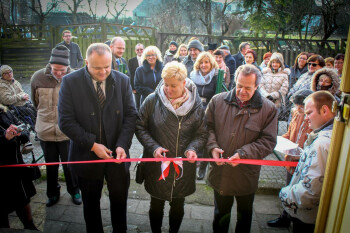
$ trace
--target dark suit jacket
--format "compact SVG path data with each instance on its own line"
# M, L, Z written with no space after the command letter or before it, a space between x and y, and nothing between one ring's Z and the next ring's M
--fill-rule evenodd
M234 76L236 69L236 62L232 55L230 54L228 54L225 58L224 60L227 67L229 67L230 73L230 82L229 86L231 90L234 86Z
M130 72L130 77L131 81L132 89L135 90L134 84L135 72L136 70L139 66L137 57L135 57L131 58L128 62L128 64Z
M92 78L85 67L63 77L61 88L59 94L58 110L59 114L59 126L63 133L67 135L71 140L69 152L69 161L99 160L98 156L90 150L95 142L100 142L103 127L106 141L106 147L113 151L114 157L116 147L122 147L129 157L129 150L134 132L137 113L134 102L129 78L125 75L112 69L110 76L106 80L106 100L101 117L99 104L97 94L93 85ZM70 166L78 176L84 177L90 179L98 179L103 178L105 162L95 164L78 164ZM124 164L125 169L129 169L130 164Z
M236 65L236 69L243 64L244 60L244 58L243 58L241 53L239 52L234 55L233 56L234 60L235 58Z
M129 77L130 77L130 73L128 65L125 59L124 58L120 58L120 59L123 65L124 63L125 67L125 72L124 74L128 76ZM119 69L118 65L116 61L116 58L113 54L112 59L112 69L117 70L115 71L119 71Z

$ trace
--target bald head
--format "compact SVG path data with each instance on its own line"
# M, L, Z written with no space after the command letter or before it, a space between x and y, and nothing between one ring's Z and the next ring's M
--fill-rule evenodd
M125 51L125 42L123 38L121 37L114 37L111 41L110 47L112 51L112 54L117 58L121 58L123 55Z

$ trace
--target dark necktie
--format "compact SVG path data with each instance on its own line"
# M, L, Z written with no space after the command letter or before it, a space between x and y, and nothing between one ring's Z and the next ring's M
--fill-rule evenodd
M105 96L102 90L101 86L102 82L96 82L97 86L97 91L98 99L101 107L102 109L105 103Z

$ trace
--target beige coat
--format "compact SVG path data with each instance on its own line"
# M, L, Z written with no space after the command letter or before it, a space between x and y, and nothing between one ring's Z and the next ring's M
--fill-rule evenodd
M251 100L251 104L241 109L236 104L235 89L231 91L215 95L209 103L206 113L207 123L209 131L209 136L207 145L208 152L215 148L220 148L224 150L223 158L227 158L233 156L237 151L240 155L241 159L262 159L272 152L276 144L277 132L277 111L272 102L262 97L260 93L256 91ZM218 166L214 163L210 170L208 180L211 187L224 196L237 196L252 194L257 190L260 170L261 166L241 164L235 167L228 165Z
M47 141L61 141L70 140L67 136L62 133L58 126L58 111L57 109L59 92L61 84L60 80L59 80L52 76L51 71L51 67L48 63L47 67L37 71L33 75L31 79L31 97L34 105L37 109L37 118L35 128L37 135L40 140ZM68 69L68 74L72 71L69 67Z
M0 103L6 105L23 106L25 105L27 101L23 98L26 94L23 90L21 84L16 80L12 81L8 81L4 79L0 78Z
M285 102L285 97L288 92L288 86L289 88L288 80L288 76L290 73L290 69L286 68L276 73L272 73L271 69L270 68L266 68L262 70L263 76L260 86L259 85L261 94L265 97L270 95L274 100L274 102L277 108L281 106L282 101Z

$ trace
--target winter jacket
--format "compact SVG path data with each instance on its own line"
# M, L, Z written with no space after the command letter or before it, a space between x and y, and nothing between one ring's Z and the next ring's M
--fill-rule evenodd
M189 54L188 56L183 59L182 63L186 66L187 72L187 77L190 77L190 74L193 70L194 62Z
M36 194L35 188L31 180L27 178L26 168L19 167L11 168L0 168L0 182L1 186L0 199L0 210L1 214L7 214L19 208L22 208L29 203L30 198ZM8 111L6 107L0 104L0 145L1 149L0 154L0 165L20 164L24 164L24 163L20 149L20 145L29 141L29 135L28 131L22 131L21 135L17 136L10 140L6 140L5 134L7 129L11 124L18 125L20 124L16 118Z
M154 91L161 80L161 75L163 67L163 63L157 60L154 70L152 70L147 60L143 60L143 65L137 68L135 73L134 86L136 90L141 96L141 104L142 104L146 97Z
M290 69L291 71L289 78L289 88L292 88L294 85L298 80L300 76L307 72L308 72L307 65L305 65L301 70L297 67L293 67Z
M259 90L264 97L271 96L277 108L278 108L282 105L281 104L285 102L285 97L288 92L288 76L290 72L290 71L287 67L283 70L279 69L277 73L273 73L271 69L269 68L264 68L262 74L263 72L263 77L261 82L259 86L260 88Z
M307 72L300 76L298 80L294 85L289 91L286 97L290 99L291 97L296 91L304 89L308 89L311 90L311 79L314 73Z
M186 85L192 96L179 108L175 111L171 104L161 92L163 91L163 82L160 83L155 92L148 96L140 109L136 125L136 135L138 139L144 147L143 154L143 158L153 158L153 154L157 148L162 147L170 151L166 153L166 157L172 158L177 157L185 157L186 150L192 150L198 153L202 150L205 145L208 135L205 120L205 116L203 107L195 85L191 80L186 79ZM196 168L196 163L183 162L183 176L177 179L174 167L171 163L169 174L167 178L159 180L161 174L161 163L157 162L149 162L144 164L145 188L150 195L159 199L171 201L174 198L180 198L185 197L195 192Z
M331 78L332 82L332 86L331 88L326 91L328 91L337 98L336 94L339 90L340 85L340 81L341 81L336 72L334 72L334 70L326 68L322 68L314 73L311 80L311 89L312 91L316 91L320 90L320 87L318 85L319 77L323 74L324 74Z
M318 210L326 166L328 156L328 152L331 141L333 123L333 119L320 128L321 129L316 130L309 135L304 145L304 149L291 181L289 185L281 189L279 196L283 207L291 216L300 220L305 223L311 224L315 224Z
M211 78L210 76L210 82L207 84L203 85L196 83L195 79L194 81L194 76L198 76L196 77L201 78L203 77L199 76L199 71L194 71L196 70L192 71L190 76L192 81L194 82L197 87L198 92L201 99L204 108L205 110L212 97L216 94L216 90L218 74L218 70L215 70L215 72Z
M209 103L206 112L207 125L209 132L209 136L207 144L207 150L210 151L215 148L220 148L224 150L223 157L226 158L233 156L236 152L240 154L240 159L263 159L272 152L276 144L277 132L277 110L272 102L262 97L258 90L255 92L248 105L240 109L236 101L235 88L233 90L215 95ZM209 185L221 195L226 196L239 196L252 194L257 190L259 177L261 166L241 164L235 167L228 165L217 166L214 162L210 170L208 179Z
M16 80L10 81L0 78L0 103L6 105L23 106L25 105L27 101L22 98L26 95L27 95L23 90L21 84Z
M240 51L235 54L233 56L234 59L236 64L236 70L239 66L243 65L244 61L244 57Z
M37 135L40 140L53 142L69 140L67 136L62 133L58 126L58 108L57 110L59 92L61 85L61 80L54 77L51 72L51 67L49 63L45 68L39 70L34 73L31 79L31 98L33 103L37 110L37 118L35 128ZM73 71L70 67L68 67L67 74Z
M292 110L292 119L288 127L288 131L284 134L281 136L295 143L297 143L300 148L304 148L304 142L306 141L308 134L312 131L309 127L308 121L309 120L305 119L304 114L300 113L296 110Z
M163 61L164 66L169 62L171 62L174 58L174 54L173 54L168 50L170 49L166 50L165 55Z
M59 45L63 45L67 47L70 51L70 58L69 56L70 62L70 67L74 69L78 69L82 67L84 63L84 60L82 56L81 51L78 44L74 43L75 42L70 42L70 44L68 44L64 41L56 45L56 47Z
M231 54L227 54L229 55L225 56L224 60L227 67L229 68L230 72L230 82L229 86L233 88L235 85L234 76L236 69L236 62L234 58Z

